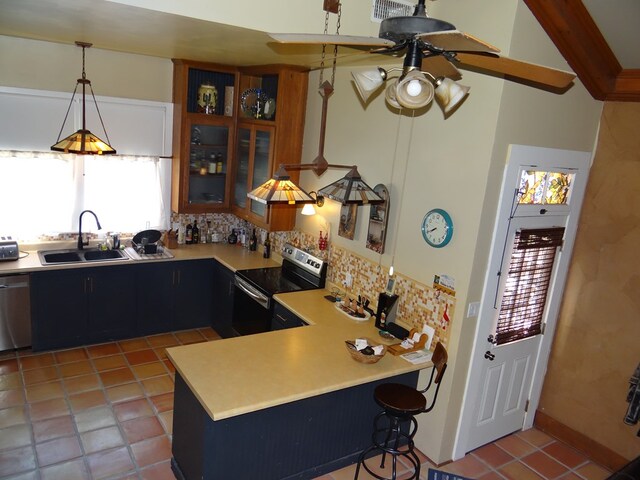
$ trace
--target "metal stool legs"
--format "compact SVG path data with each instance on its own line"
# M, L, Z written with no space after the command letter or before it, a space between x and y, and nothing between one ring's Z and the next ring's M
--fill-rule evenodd
M418 479L420 472L420 461L414 450L414 443L413 438L417 430L417 422L414 416L397 416L384 411L375 417L374 424L374 431L372 435L372 445L361 453L358 460L354 480L358 479L361 466L372 476L380 480L397 480L397 460L400 455L407 458L414 468L414 474L406 480ZM382 452L380 468L384 468L387 454L391 456L392 463L391 470L391 477L384 477L372 471L366 463L367 455L377 451ZM382 420L386 420L386 425L380 426Z

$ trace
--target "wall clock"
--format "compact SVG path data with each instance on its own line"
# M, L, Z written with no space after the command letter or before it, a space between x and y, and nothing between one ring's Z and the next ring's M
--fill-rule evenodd
M438 208L429 211L423 219L421 229L424 240L432 247L439 248L446 246L450 241L453 235L453 223L450 215L445 210Z

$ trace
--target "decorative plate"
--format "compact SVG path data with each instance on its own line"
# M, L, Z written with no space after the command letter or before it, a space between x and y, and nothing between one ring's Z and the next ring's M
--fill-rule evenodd
M256 118L258 117L258 114L264 113L258 111L258 101L259 99L263 109L265 104L268 100L268 97L263 93L261 89L253 88L249 88L242 93L240 99L240 103L242 111L247 115Z

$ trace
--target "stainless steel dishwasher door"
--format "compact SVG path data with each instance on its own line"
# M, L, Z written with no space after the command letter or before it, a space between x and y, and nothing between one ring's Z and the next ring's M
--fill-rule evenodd
M0 276L0 351L17 348L26 347L31 345L31 324L30 301L30 278L28 274L22 275Z

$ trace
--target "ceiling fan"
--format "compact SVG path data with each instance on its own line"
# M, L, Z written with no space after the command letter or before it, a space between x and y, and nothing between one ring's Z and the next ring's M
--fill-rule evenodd
M426 11L425 0L419 0L412 16L397 16L382 20L378 37L320 34L269 33L270 37L279 43L292 44L330 44L369 49L370 53L398 56L405 55L402 68L383 69L377 68L352 74L359 92L364 102L386 81L390 72L399 71L399 77L387 87L385 94L387 103L397 108L405 107L415 109L428 105L435 96L446 114L458 105L467 95L469 88L456 83L462 76L457 67L471 69L485 74L496 75L532 86L558 92L564 91L570 87L575 77L573 73L512 59L498 55L499 49L471 35L458 31L454 25L445 21L429 17ZM340 0L324 0L324 9L328 12L339 13Z

